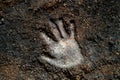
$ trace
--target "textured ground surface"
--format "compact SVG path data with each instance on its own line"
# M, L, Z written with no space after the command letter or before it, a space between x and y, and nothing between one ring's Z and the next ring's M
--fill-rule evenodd
M0 0L0 80L119 80L120 78L120 25L119 23L120 19L120 15L119 11L120 7L119 0ZM58 18L61 17L65 20L66 27L68 25L69 21L70 20L74 20L76 25L76 39L78 42L82 50L82 55L83 55L85 59L85 63L84 63L73 68L67 69L60 69L48 64L47 63L43 61L39 61L38 59L41 54L46 54L48 53L46 43L44 43L42 38L40 36L40 31L43 31L47 33L54 39L55 38L51 36L48 23L49 18Z

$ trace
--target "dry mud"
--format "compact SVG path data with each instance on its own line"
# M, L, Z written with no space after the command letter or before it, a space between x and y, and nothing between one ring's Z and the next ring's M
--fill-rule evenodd
M119 12L120 8L120 4L119 0L0 0L0 80L119 80L120 78L120 26L119 22L120 14ZM50 18L57 19L61 17L64 19L65 26L68 33L69 33L69 29L67 27L69 24L69 20L74 20L75 22L76 28L76 32L75 37L82 51L82 55L84 56L85 60L86 61L82 64L69 69L61 69L47 63L41 60L40 62L39 57L43 54L49 54L49 51L47 46L43 39L41 38L40 33L40 32L44 32L48 34L50 37L54 39L54 38L51 34L48 23Z

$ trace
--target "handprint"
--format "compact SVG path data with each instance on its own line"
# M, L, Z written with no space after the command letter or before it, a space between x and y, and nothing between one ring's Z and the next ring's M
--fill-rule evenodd
M54 59L53 59L49 57L45 56L41 56L41 60L42 59L48 62L48 63L60 68L69 68L77 65L82 63L83 59L83 57L81 53L81 51L77 42L74 37L74 23L71 22L69 26L70 28L70 35L68 35L64 28L63 20L61 19L57 20L56 19L55 23L49 22L50 24L50 26L54 35L58 41L55 41L53 40L45 34L43 33L41 33L42 36L46 42L49 46L50 50L50 55L54 56L56 58Z

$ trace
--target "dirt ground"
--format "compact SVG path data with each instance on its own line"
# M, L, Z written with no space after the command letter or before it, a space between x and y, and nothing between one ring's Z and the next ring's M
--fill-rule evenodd
M119 24L120 18L120 1L118 0L0 0L0 80L119 80L120 78L120 22ZM48 63L41 60L41 62L39 59L40 55L50 53L46 50L48 50L47 46L43 39L41 38L40 33L41 31L46 33L49 34L53 39L55 38L51 36L51 32L50 32L48 23L50 18L56 19L61 17L65 20L64 21L66 28L69 24L69 20L74 20L75 22L76 28L76 32L75 37L82 51L82 55L84 56L85 60L83 64L73 67L75 68L65 69L61 69L49 64ZM66 29L67 31L69 34L69 29Z

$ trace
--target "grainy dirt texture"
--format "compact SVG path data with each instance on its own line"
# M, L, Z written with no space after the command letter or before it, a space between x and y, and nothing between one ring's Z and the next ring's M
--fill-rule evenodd
M120 18L120 1L118 0L0 0L0 80L119 80L120 78L120 22L119 24ZM84 56L85 60L83 64L74 67L69 69L61 69L49 64L48 63L44 61L40 61L39 58L42 54L46 54L45 55L49 54L48 48L46 44L40 35L40 32L44 32L48 34L50 37L54 39L52 36L48 23L50 18L56 19L61 17L64 19L65 26L68 33L69 33L69 29L67 27L69 24L69 20L74 20L75 22L76 28L76 32L75 37L79 45L82 50L82 55Z

